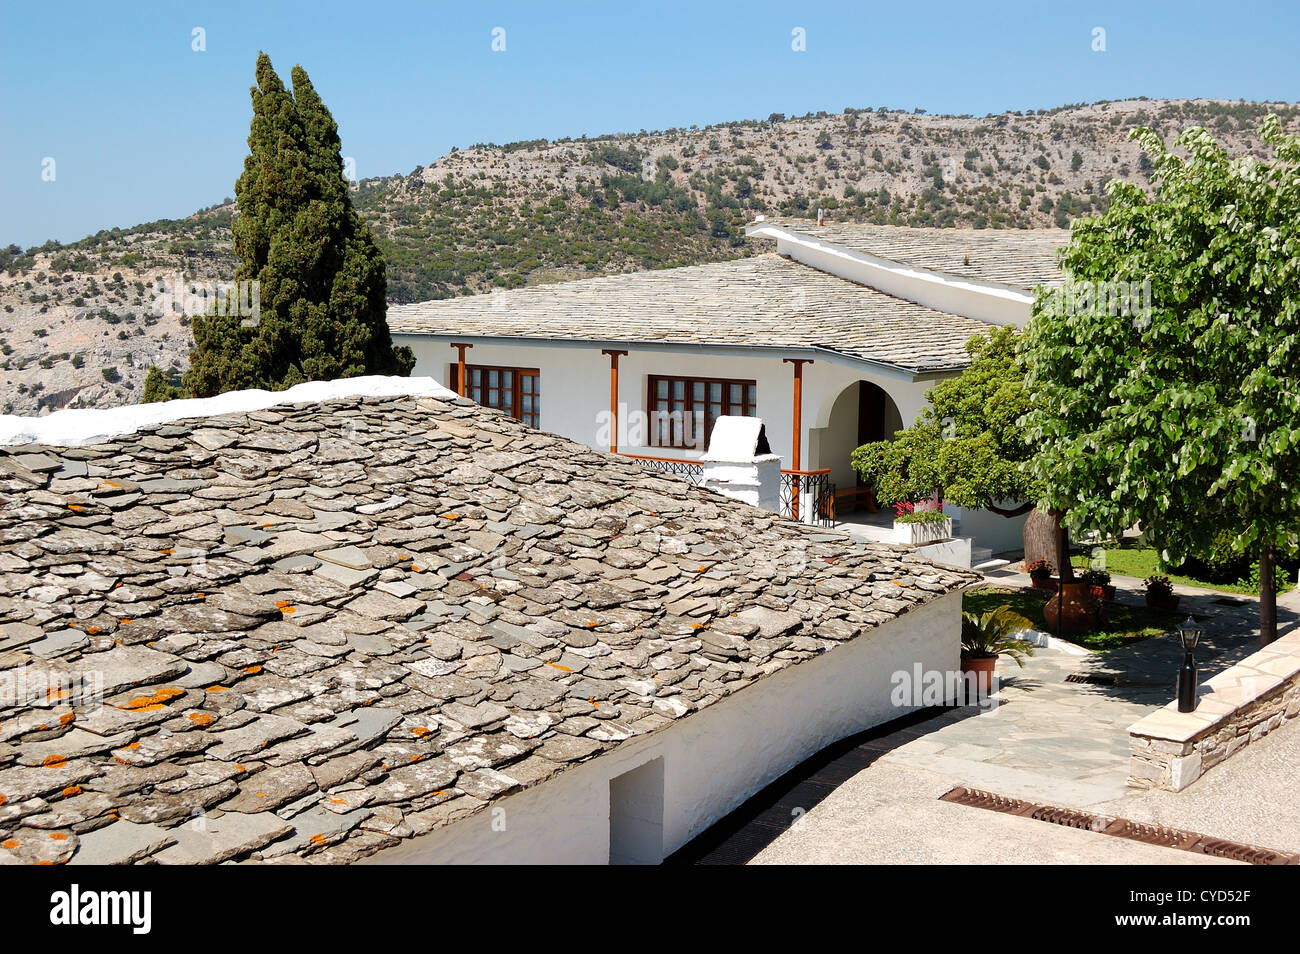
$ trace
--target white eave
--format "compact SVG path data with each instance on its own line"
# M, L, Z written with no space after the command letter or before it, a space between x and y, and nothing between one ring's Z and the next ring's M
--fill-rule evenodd
M1034 299L1033 292L1005 284L962 277L935 270L902 264L830 242L771 223L757 221L746 226L746 235L776 240L778 253L817 269L938 311L999 325L1024 326L1029 320Z

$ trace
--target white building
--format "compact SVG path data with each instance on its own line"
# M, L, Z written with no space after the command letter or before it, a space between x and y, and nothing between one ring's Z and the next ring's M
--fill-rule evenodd
M749 237L776 241L775 252L730 262L612 276L389 308L389 322L395 342L413 347L416 371L458 389L462 360L469 396L540 428L604 449L649 457L661 468L693 470L718 415L754 415L763 418L772 450L784 459L787 503L795 479L803 485L801 520L823 518L832 512L827 493L833 483L841 517L861 500L849 453L863 442L888 438L917 419L932 385L966 367L965 342L992 325L1022 325L1029 319L1034 286L1062 282L1055 257L1068 232L920 229L760 220L748 226ZM1017 547L1022 521L957 511L962 530L991 552Z

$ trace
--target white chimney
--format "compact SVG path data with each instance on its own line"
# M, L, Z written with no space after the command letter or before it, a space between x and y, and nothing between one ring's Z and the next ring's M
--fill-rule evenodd
M734 416L721 416L715 422L707 451L701 458L702 474L700 485L729 497L775 512L780 512L781 457L771 452L762 420L756 417Z

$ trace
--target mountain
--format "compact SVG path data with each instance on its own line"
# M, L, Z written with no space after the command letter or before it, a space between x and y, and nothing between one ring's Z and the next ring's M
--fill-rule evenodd
M866 109L741 121L713 126L580 139L478 145L455 151L409 173L358 182L353 201L374 230L388 262L389 299L401 303L637 269L674 266L739 257L762 249L743 239L743 224L759 213L812 217L822 207L830 219L921 226L992 228L1058 227L1103 208L1105 182L1118 176L1145 184L1149 165L1127 133L1146 124L1169 140L1186 126L1204 125L1235 152L1263 154L1255 130L1262 115L1276 111L1293 132L1300 123L1300 106L1246 102L1142 99L977 117ZM174 299L178 275L185 290L232 276L236 264L229 244L233 203L228 201L180 219L104 231L68 245L0 249L0 412L30 414L66 406L111 406L139 400L145 372L152 363L179 373L190 345L186 315L157 303Z

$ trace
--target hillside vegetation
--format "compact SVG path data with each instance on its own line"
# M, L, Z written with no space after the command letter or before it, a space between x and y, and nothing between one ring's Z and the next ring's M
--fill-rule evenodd
M356 185L352 201L373 229L386 260L390 301L406 302L626 271L728 259L763 250L743 239L743 225L759 213L811 217L821 207L832 220L920 226L983 228L1058 227L1103 208L1105 183L1116 176L1145 184L1148 171L1129 131L1148 124L1168 140L1188 125L1206 125L1234 151L1262 154L1255 130L1263 114L1276 111L1291 130L1300 122L1300 108L1290 105L1211 101L1131 100L977 118L866 109L595 138L480 145L455 151L405 175L364 180ZM0 412L30 414L66 406L111 406L139 400L146 368L155 363L178 376L191 344L187 316L158 307L159 288L232 278L237 263L230 244L233 204L229 199L189 217L103 231L68 245L0 249Z

